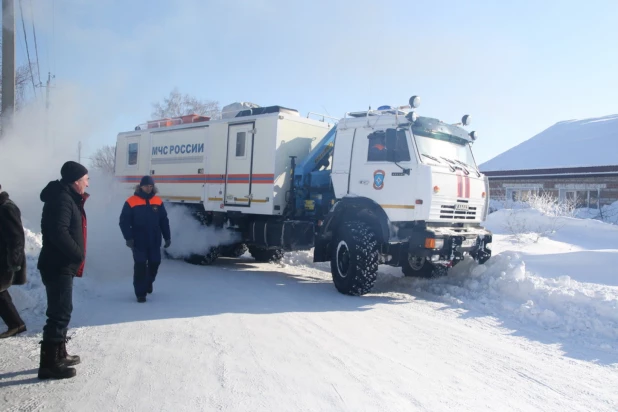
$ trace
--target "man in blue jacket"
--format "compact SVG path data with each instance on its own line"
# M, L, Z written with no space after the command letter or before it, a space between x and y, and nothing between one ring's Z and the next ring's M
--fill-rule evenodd
M161 198L156 195L156 190L153 178L145 175L141 180L133 196L127 199L123 207L120 217L119 224L127 246L132 249L134 261L134 290L138 302L146 302L146 293L152 293L155 280L161 260L161 239L165 240L165 249L171 245L171 237L168 216Z

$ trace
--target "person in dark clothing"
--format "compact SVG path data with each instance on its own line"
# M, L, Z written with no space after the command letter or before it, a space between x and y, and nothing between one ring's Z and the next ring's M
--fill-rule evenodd
M375 133L371 135L374 136L370 141L370 146L368 156L368 161L387 161L387 151L385 134L383 133L379 134Z
M170 227L167 213L161 198L157 196L154 181L151 176L144 176L135 191L134 195L127 199L123 206L119 221L119 225L127 246L132 249L134 262L134 277L133 282L135 294L139 303L146 302L146 293L152 293L153 287L161 260L161 239L165 240L165 248L169 247L171 243Z
M43 243L37 266L46 289L47 299L47 321L43 331L40 365L38 375L40 379L54 378L59 379L76 376L76 369L68 367L80 363L80 356L71 356L66 353L67 332L73 308L72 302L73 280L75 276L79 277L83 275L86 253L87 223L84 205L89 195L84 191L88 186L89 180L87 168L76 162L68 161L61 168L61 180L52 181L41 191L40 198L44 204L41 223Z
M11 285L22 285L26 283L25 235L21 219L21 212L15 203L9 199L8 193L2 191L0 185L0 316L9 329L1 334L0 338L7 338L25 332L26 328L25 324L14 305L8 290Z

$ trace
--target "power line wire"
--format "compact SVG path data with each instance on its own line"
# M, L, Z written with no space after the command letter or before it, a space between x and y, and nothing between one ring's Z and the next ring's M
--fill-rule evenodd
M52 0L52 56L54 60L53 71L55 73L57 73L56 61L56 57L57 53L56 52L55 31L55 0ZM51 68L51 60L49 63Z
M25 23L23 13L22 5L22 1L20 0L19 0L20 12L23 30L24 37L26 45L26 50L28 59L30 76L32 81L33 88L35 96L36 96L36 88L32 71L32 66L30 58L27 37Z
M34 41L36 57L37 69L38 78L39 82L39 86L43 84L42 83L40 76L40 68L38 50L37 40L36 35L34 17L32 4L32 0L30 0L30 10L31 14L32 26Z

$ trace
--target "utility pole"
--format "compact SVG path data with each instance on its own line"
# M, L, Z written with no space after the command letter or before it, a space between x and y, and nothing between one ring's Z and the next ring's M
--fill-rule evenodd
M49 108L50 102L49 104L50 91L49 93L51 80L52 77L50 72L48 72L48 79L46 85L46 110L50 109Z
M1 107L2 111L2 131L4 135L12 120L15 110L15 29L14 6L14 0L2 0L2 95Z
M51 79L55 78L55 76L52 76L50 72L48 72L48 77L46 85L46 103L45 108L46 106L45 115L45 142L52 151L55 150L54 145L54 138L53 133L50 140L50 123L49 119L50 99Z

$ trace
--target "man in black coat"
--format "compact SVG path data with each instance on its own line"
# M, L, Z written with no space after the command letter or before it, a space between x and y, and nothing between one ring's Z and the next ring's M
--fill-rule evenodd
M73 308L72 302L73 280L75 276L81 277L83 273L86 253L86 218L84 204L89 195L85 193L89 180L87 168L78 163L69 160L61 168L62 179L50 182L41 192L40 199L44 204L41 223L43 243L37 266L46 289L47 299L47 321L44 327L39 371L37 376L41 379L53 378L60 379L76 376L76 369L68 367L80 363L80 356L71 356L66 353L67 332Z
M21 212L15 203L9 199L8 193L3 192L0 185L0 316L9 329L0 335L0 338L7 338L26 331L25 324L14 305L8 289L12 285L22 285L26 283L25 235L21 219Z

